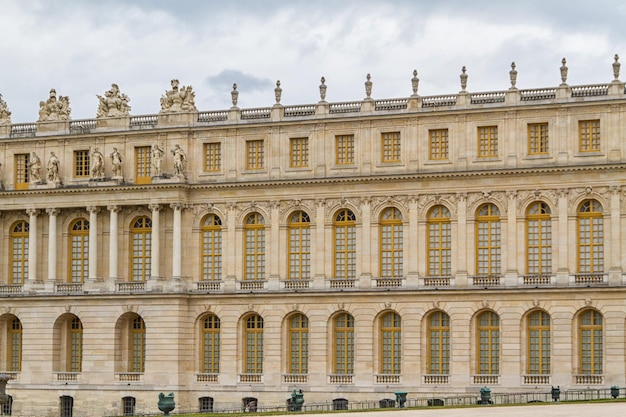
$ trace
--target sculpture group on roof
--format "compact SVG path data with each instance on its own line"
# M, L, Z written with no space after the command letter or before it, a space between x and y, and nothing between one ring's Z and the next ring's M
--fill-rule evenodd
M65 96L59 96L57 100L56 89L51 89L47 101L40 101L39 122L52 121L62 121L69 120L71 109L69 105L69 97Z
M104 96L97 95L99 102L96 118L115 117L128 116L131 108L129 104L130 99L126 94L120 93L119 86L115 83L111 85L111 89L105 92Z
M176 112L188 112L197 111L195 104L195 94L193 91L191 86L183 86L179 88L179 81L175 79L171 81L172 90L166 91L164 96L161 97L161 113Z
M11 121L10 117L11 113L8 109L6 102L2 99L2 95L0 93L0 125L6 125L11 123Z

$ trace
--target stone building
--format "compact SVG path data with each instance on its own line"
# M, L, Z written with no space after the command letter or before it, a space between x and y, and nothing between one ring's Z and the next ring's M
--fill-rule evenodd
M483 386L507 392L626 385L626 140L626 97L616 55L612 83L568 86L566 62L561 68L561 85L552 88L517 89L514 63L508 90L479 93L467 92L467 70L462 68L460 93L438 96L419 96L417 72L406 84L413 89L409 98L374 99L368 74L363 101L327 103L324 78L317 105L281 105L281 86L277 82L273 107L240 110L235 85L230 110L197 111L192 88L173 81L157 115L131 116L129 99L116 84L100 98L96 119L71 120L69 98L52 94L41 103L38 123L12 124L6 102L0 103L0 155L2 182L0 213L0 372L9 375L10 403L3 407L14 415L110 415L156 412L157 392L174 392L179 410L215 410L284 404L292 389L303 389L307 403L382 399L404 390L411 397L476 392Z

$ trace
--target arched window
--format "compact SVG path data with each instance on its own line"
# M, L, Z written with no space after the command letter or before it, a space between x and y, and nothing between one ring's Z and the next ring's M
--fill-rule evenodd
M244 333L245 337L244 356L245 361L244 366L245 373L250 374L259 374L263 373L263 318L256 314L255 314L248 317L245 322L245 329Z
M585 375L599 375L603 374L603 316L596 310L589 309L582 312L579 316L578 322L579 358L579 364L580 374Z
M544 202L535 202L527 208L526 222L527 254L527 274L532 275L550 275L552 272L552 246L551 223L551 214L550 207Z
M385 278L399 278L403 276L403 236L402 213L396 208L387 208L381 213L380 220L380 277Z
M604 246L603 209L599 202L595 200L586 200L581 203L578 212L578 273L604 273Z
M551 372L551 322L550 317L546 312L538 310L529 314L527 319L528 337L528 357L527 372L531 375L549 375Z
M354 375L354 320L353 316L347 313L340 313L333 321L333 351L334 355L333 368L333 373L337 374Z
M28 276L28 262L29 240L29 223L25 221L18 221L11 226L10 233L10 263L11 267L10 280L10 284L23 284Z
M246 218L244 224L244 252L245 256L244 271L244 280L248 281L265 280L265 222L263 216L258 213L251 213Z
M477 316L477 330L478 362L477 364L478 374L485 375L495 375L499 374L500 355L500 341L499 316L495 313L491 311L486 311Z
M70 282L75 283L83 283L88 276L89 262L89 221L85 219L76 219L70 224L69 229L70 263Z
M152 250L151 246L152 222L150 218L146 216L136 218L132 223L131 230L131 242L132 246L131 257L131 281L136 282L143 282L150 278L151 272L151 262Z
M213 412L214 404L214 398L212 397L201 397L198 399L199 405L199 412L205 412L203 413Z
M427 257L428 255L427 265L428 269L427 276L452 276L451 263L452 256L451 251L451 231L450 212L447 207L440 205L432 208L429 212L427 218L428 237L427 238Z
M307 280L311 278L311 246L310 219L308 214L302 211L297 211L290 215L288 223L289 255L288 261L289 279Z
M69 396L61 396L60 399L60 416L63 417L72 417L73 415L73 397Z
M130 349L129 368L130 372L139 373L145 372L145 361L146 339L146 329L144 321L139 315L130 321Z
M476 261L477 275L488 276L500 275L501 271L501 242L500 213L497 207L493 204L485 204L478 209L476 220Z
M349 279L356 278L356 217L353 212L347 209L341 209L336 215L334 219L334 274L335 278L344 279Z
M402 339L401 320L400 316L394 312L386 312L380 319L380 358L380 374L401 374L401 369Z
M202 322L202 373L216 374L220 372L220 319L216 316L211 314L204 318Z
M7 319L6 323L7 325L7 365L6 369L10 372L21 372L22 346L22 326L20 320L16 317L11 315Z
M82 359L83 337L83 326L81 320L77 317L74 316L72 319L67 321L67 340L66 344L67 348L67 372L82 372Z
M309 331L309 323L308 319L305 315L298 313L289 318L289 330L288 361L289 359L288 369L290 374L308 374Z
M427 336L428 354L427 364L428 374L437 375L449 375L450 371L450 318L444 311L435 311L428 318Z
M133 397L128 396L122 398L123 416L135 416L136 399Z
M220 281L222 278L222 221L216 214L209 214L202 220L202 280L209 281Z

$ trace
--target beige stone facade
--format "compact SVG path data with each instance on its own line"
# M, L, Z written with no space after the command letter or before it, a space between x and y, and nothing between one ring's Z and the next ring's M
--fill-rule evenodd
M626 95L618 70L612 83L569 87L565 76L559 88L517 89L513 73L509 90L484 93L468 93L463 69L461 93L442 96L419 97L415 76L410 98L374 100L369 76L364 101L326 103L324 82L317 105L282 106L278 83L274 107L239 110L235 88L231 110L196 111L191 86L179 89L175 79L158 115L133 116L117 84L101 98L98 118L90 120L49 119L34 123L0 125L0 156L2 180L0 230L0 371L8 373L13 415L61 415L70 406L77 415L119 415L132 409L139 413L156 412L157 392L174 392L179 410L239 408L244 398L255 398L260 405L283 405L293 388L304 390L307 404L342 398L353 401L389 398L397 390L413 396L473 392L486 385L496 392L626 385L626 140Z

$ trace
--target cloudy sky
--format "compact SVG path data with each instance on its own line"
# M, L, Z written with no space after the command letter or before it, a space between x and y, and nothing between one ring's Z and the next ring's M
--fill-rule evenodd
M192 85L196 95L196 106L201 110L229 109L232 83L238 83L240 108L272 106L276 80L281 80L283 105L306 104L318 102L320 78L325 76L328 87L327 100L333 102L360 100L365 97L364 83L367 72L372 74L374 99L410 96L412 71L417 68L420 80L420 96L458 93L461 66L467 66L469 92L503 90L510 86L508 73L512 60L517 64L519 88L553 87L559 85L561 58L567 57L570 85L604 83L613 80L611 65L615 52L626 59L626 3L622 0L472 0L398 0L392 1L356 0L134 0L3 0L0 16L0 90L12 113L12 123L34 122L38 117L38 102L47 98L50 88L70 98L73 119L95 118L98 102L95 94L103 94L114 82L130 97L133 115L158 113L160 98L175 77L184 85ZM626 64L621 78L626 81Z

